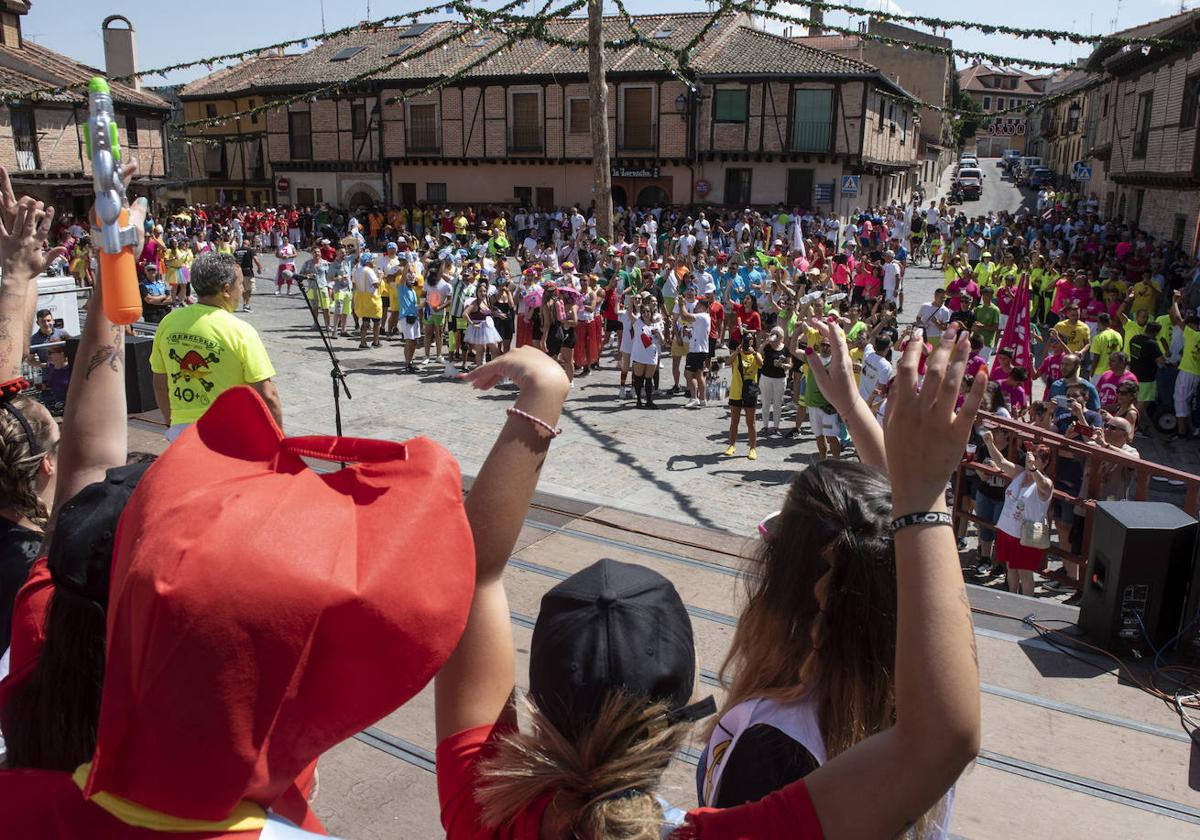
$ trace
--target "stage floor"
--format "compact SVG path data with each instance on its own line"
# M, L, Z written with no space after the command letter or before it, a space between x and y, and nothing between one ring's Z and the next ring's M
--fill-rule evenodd
M1200 756L1169 707L1117 675L1112 661L1085 655L1094 665L1061 653L1021 620L1027 618L1073 623L1077 609L973 586L968 588L975 616L982 685L983 749L977 762L958 782L952 825L953 836L975 840L1024 838L1108 840L1200 837ZM735 574L741 554L753 544L734 535L539 493L523 530L506 575L517 647L517 685L526 685L531 628L543 593L557 581L601 557L642 563L674 581L692 616L705 687L722 699L714 679L735 628L740 588ZM331 834L347 838L433 838L441 836L433 764L434 739L431 686L404 707L326 754L320 761L316 809ZM695 802L695 766L700 744L691 744L669 768L663 795L674 805L690 808ZM161 452L162 438L151 417L130 420L130 447L134 450Z

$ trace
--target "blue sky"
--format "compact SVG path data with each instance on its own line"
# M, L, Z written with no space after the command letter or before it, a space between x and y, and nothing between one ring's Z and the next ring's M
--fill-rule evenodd
M26 37L100 68L104 64L99 22L110 13L124 13L136 26L140 70L321 32L321 0L202 0L165 0L156 4L83 0L34 0L23 25ZM1119 29L1178 12L1179 0L1099 0L1095 3L1072 0L1048 4L1045 0L1010 0L1002 4L967 4L957 0L846 0L848 4L943 18L972 18L984 22L1102 34L1113 30L1113 17ZM953 29L949 34L957 48L1067 62L1086 54L1088 48ZM366 18L368 7L373 18L428 6L428 0L324 0L325 27L335 29ZM709 6L697 0L627 0L631 13L704 10ZM203 67L145 80L147 84L181 83L205 74ZM847 14L831 13L827 19L840 26L853 26ZM807 8L789 7L800 17L807 15ZM1200 0L1185 0L1190 8Z

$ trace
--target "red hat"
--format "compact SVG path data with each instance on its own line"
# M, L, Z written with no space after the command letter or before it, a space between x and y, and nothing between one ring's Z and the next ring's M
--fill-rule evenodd
M452 653L464 628L474 588L474 547L462 504L459 466L445 449L422 437L404 443L331 437L284 438L255 391L242 385L227 392L148 469L120 519L114 551L108 617L107 666L94 759L83 796L106 792L173 816L201 820L224 819L243 798L264 806L274 801L318 755L394 710L421 690ZM326 475L311 470L300 457L353 464Z
M728 255L723 252L719 252L716 257L716 261L719 263L726 262L728 259Z

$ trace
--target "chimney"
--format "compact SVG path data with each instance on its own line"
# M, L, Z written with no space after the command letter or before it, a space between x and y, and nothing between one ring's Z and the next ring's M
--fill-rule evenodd
M113 14L103 20L102 29L105 58L105 73L110 79L116 77L129 77L136 72L135 29L127 17ZM123 83L136 89L140 89L140 79L135 78ZM116 22L124 23L124 27L111 26Z
M813 4L810 8L808 34L811 37L820 36L824 34L823 19L823 10L820 6Z

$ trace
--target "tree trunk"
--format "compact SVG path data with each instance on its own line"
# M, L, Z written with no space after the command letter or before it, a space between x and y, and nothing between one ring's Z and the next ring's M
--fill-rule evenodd
M590 124L593 147L593 194L598 235L609 242L613 242L610 152L607 111L607 86L605 78L605 58L603 46L602 9L602 0L588 0L588 36L590 103Z

